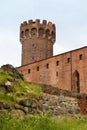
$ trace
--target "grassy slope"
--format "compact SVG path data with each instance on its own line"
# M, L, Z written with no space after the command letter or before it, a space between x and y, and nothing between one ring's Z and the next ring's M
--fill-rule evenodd
M67 118L56 119L52 117L46 116L30 116L19 118L19 119L15 117L10 116L12 115L5 114L7 115L1 115L0 120L0 130L87 130L87 117L82 118L82 117L79 119Z
M19 119L8 114L2 115L0 113L0 130L87 130L87 117L82 117L79 119L65 118L57 119L47 116L33 116L27 117L29 116L20 118ZM26 82L24 82L21 78L14 75L14 74L7 70L0 69L0 101L16 103L22 98L26 98L39 97L43 94L42 93L40 86L35 84L30 84ZM7 81L9 81L11 82L11 86L13 91L11 92L7 92L3 91L4 86Z
M0 101L11 102L17 103L21 98L28 98L37 97L41 96L42 92L41 87L38 85L34 84L30 84L22 80L21 78L14 75L9 71L1 69L0 70ZM6 82L7 82L10 81L11 85L12 92L7 92L3 91L3 90L5 86Z

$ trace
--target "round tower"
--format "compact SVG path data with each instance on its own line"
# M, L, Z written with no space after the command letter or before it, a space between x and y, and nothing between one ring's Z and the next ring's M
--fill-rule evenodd
M22 65L24 65L38 61L48 58L53 56L53 45L55 41L55 25L50 22L46 23L48 22L45 20L41 21L43 22L41 24L39 19L35 21L31 20L30 19L27 23L25 20L25 22L21 24L20 29L20 40L22 44Z

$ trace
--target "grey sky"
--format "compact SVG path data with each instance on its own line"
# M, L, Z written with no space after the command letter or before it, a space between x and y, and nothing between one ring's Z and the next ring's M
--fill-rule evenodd
M56 42L54 46L54 54L57 54L71 50L82 47L87 45L87 0L1 0L0 3L0 66L7 63L17 66L21 65L21 45L19 41L19 31L20 23L22 23L24 21L31 19L41 19L41 20L45 19L54 23L55 23L56 27Z

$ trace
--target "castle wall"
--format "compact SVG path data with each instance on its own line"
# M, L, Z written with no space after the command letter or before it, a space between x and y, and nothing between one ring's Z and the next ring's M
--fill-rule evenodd
M79 75L80 83L80 91L83 93L87 93L87 47L81 49L79 49L75 51L73 51L72 56L72 76L76 69L78 71L80 76Z
M22 72L26 81L31 82L43 84L53 85L51 86L57 87L61 89L74 91L83 93L87 93L87 47L84 47L82 48L68 52L52 57L44 60L39 61L26 65L19 67L18 70Z

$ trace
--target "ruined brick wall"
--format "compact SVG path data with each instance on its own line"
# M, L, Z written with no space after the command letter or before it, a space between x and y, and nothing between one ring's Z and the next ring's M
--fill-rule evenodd
M87 115L87 94L83 94L79 95L78 99L78 103L82 113L85 115Z
M26 65L22 66L17 69L20 71L22 71L23 74L26 81L27 80L29 82L33 82L43 84L51 85L55 87L57 87L61 89L68 90L75 92L82 93L87 93L87 47L85 47L65 53L59 55L43 60Z
M20 29L20 40L22 44L22 65L24 65L38 61L44 59L48 58L53 56L53 45L55 41L55 25L50 22L46 23L48 22L45 20L42 21L42 23L40 23L40 20L36 20L36 21L29 20L27 23L25 20L25 22L21 24Z

